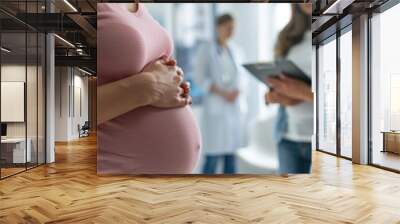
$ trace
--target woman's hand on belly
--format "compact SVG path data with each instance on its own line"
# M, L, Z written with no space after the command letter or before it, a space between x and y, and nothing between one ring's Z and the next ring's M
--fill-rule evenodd
M183 81L183 73L182 69L176 66L176 61L163 58L152 63L148 65L144 68L143 72L152 74L152 100L150 104L151 105L156 107L165 108L181 107L191 103L191 98L188 94L190 90L189 85Z

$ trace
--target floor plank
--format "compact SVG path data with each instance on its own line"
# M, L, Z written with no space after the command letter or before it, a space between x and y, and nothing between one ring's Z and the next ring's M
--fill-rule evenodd
M120 176L102 177L96 175L96 142L94 136L66 144L57 144L56 163L40 167L0 181L0 223L175 223L375 223L400 223L400 175L368 166L354 165L349 161L318 152L313 153L313 173L309 175L297 175L287 178L275 176L240 175L236 177L228 176L213 177L209 176Z

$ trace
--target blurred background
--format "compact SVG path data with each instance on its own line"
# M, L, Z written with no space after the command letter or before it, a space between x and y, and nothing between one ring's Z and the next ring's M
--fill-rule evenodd
M203 4L173 3L164 4L160 8L160 4L146 3L145 6L153 17L168 30L172 37L175 45L174 54L179 66L184 70L186 79L191 82L194 112L199 124L202 124L202 114L206 95L194 79L195 73L195 65L199 48L203 43L212 41L216 39L216 28L215 21L218 16L227 13L233 16L235 24L235 29L232 39L242 63L250 63L273 60L274 47L278 33L289 21L291 14L290 4L234 4L216 3ZM264 96L266 89L265 85L256 80L242 68L239 72L242 88L239 96L241 104L241 110L239 122L242 132L240 136L241 147L236 152L237 173L275 173L278 165L275 143L272 138L274 122L277 109L275 105L265 106ZM196 173L200 173L204 164L204 154L195 171ZM218 164L218 174L222 169L222 164ZM203 129L203 135L208 131Z

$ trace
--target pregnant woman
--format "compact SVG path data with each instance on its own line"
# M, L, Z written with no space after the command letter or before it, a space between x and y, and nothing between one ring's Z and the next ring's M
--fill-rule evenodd
M167 33L151 16L142 4L133 3L129 4L102 3L98 5L98 94L98 156L97 170L99 174L180 174L191 173L198 159L200 144L200 137L199 130L189 106L190 98L187 94L189 88L181 84L183 73L174 60L169 59L173 50L172 41Z

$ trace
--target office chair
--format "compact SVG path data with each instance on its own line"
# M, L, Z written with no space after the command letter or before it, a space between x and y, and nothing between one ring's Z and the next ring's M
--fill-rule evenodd
M84 137L90 136L89 135L90 126L89 121L85 121L85 122L82 126L81 128L79 124L78 126L79 136L79 138Z

